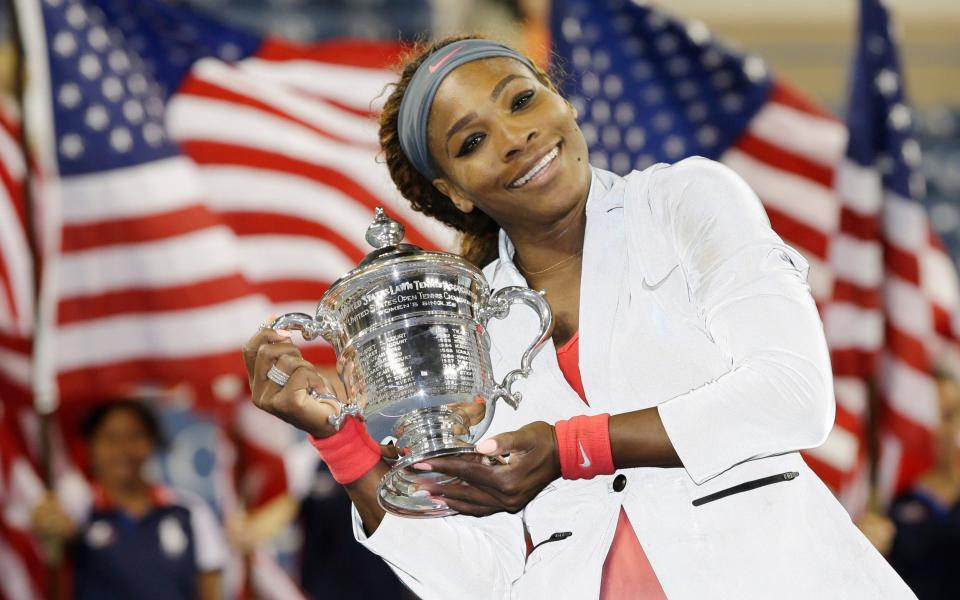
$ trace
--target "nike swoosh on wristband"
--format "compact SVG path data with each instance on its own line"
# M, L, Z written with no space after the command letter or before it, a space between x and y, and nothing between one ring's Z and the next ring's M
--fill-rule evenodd
M462 50L463 46L458 46L460 47L455 48L441 58L433 64L428 66L429 72L433 73L445 62L455 54Z
M663 285L663 284L670 276L680 265L676 264L661 280L653 284L649 284L645 278L642 279L642 285L645 290L650 291L654 291Z
M582 468L589 468L592 463L588 455L585 451L582 445L582 442L578 441L578 447L582 458L582 462L578 465Z

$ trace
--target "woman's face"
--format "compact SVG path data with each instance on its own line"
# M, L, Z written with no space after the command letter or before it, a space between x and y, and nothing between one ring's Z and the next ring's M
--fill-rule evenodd
M575 111L563 98L539 81L524 64L509 58L492 58L466 63L449 74L438 89L429 117L428 142L432 157L444 175L433 183L465 213L478 207L511 233L520 228L530 229L557 222L564 216L582 207L588 193L591 175L587 160L587 145L577 124Z
M123 485L137 482L142 478L144 466L154 451L154 441L141 419L133 411L118 409L108 414L95 431L90 444L90 456L92 469L97 481L105 485Z

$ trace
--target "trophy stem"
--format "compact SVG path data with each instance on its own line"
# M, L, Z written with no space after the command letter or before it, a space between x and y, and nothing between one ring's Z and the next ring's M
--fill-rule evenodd
M462 441L468 434L468 426L461 415L444 405L411 411L398 420L394 427L394 435L397 439L397 446L403 450L406 457L417 457L422 458L439 456L445 454L444 450L450 450L450 454L461 453L463 448L472 449L473 445Z

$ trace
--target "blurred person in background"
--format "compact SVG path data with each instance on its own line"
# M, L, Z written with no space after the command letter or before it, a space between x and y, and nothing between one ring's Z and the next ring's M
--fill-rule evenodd
M146 464L163 443L156 416L142 403L131 400L117 400L93 408L82 428L88 445L88 463L93 484L87 498L46 495L33 513L33 529L40 537L66 544L73 568L73 597L79 600L115 598L219 600L221 596L220 573L226 557L226 547L216 517L204 501L154 484L146 476Z
M940 424L937 430L936 445L937 461L933 468L922 475L912 487L896 499L891 508L891 517L897 529L889 555L890 562L921 600L960 599L960 489L960 384L952 377L940 374L937 381L940 404Z

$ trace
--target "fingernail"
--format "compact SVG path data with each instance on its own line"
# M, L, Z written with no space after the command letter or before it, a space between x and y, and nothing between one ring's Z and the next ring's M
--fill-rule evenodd
M426 471L430 471L434 468L429 463L423 462L419 462L421 463L416 463L411 466L415 469Z
M426 490L418 490L414 492L409 495L412 497L420 498L429 496L429 492Z
M443 500L435 496L430 498L433 503L441 507L446 508L448 507L447 503Z
M278 335L285 338L291 338L293 334L291 331L281 329L279 330L275 330Z
M483 441L476 445L475 451L481 454L492 454L496 452L497 448L496 441L492 439L488 439Z

